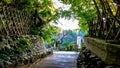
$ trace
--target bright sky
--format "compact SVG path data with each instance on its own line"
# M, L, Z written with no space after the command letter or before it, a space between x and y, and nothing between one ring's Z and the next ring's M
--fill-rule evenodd
M67 30L78 29L79 28L78 24L78 20L72 19L69 20L62 18L58 20L58 24L52 23L54 25L61 28L63 30Z
M79 21L75 19L71 19L69 20L64 18L60 18L62 19L59 19L57 23L59 24L56 24L54 23L52 24L59 27L63 30L67 30L78 29L79 28L78 23ZM57 0L52 0L55 4L55 8L60 8L64 10L69 10L70 6L71 5L66 5L61 3Z

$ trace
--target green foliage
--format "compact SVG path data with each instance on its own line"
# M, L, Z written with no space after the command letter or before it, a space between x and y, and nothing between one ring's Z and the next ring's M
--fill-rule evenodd
M117 6L119 6L114 4L116 3L113 3L113 0L60 0L61 2L68 5L68 4L71 5L70 10L67 11L71 11L72 14L70 14L75 16L72 16L72 17L76 16L74 17L77 18L79 21L79 25L82 31L84 31L87 35L88 31L88 27L87 23L88 25L87 21L92 21L93 19L100 18L98 19L99 21L101 17L102 18L103 15L105 15L109 17L107 18L111 17L112 12L114 16L115 14L115 16L118 15L119 17L119 14L116 14L117 10ZM70 15L64 15L67 16L71 17ZM110 8L109 10L109 7L107 5L109 4ZM102 4L103 1L104 4ZM64 14L66 13L64 12L63 12Z
M77 51L79 52L82 51L82 46L80 46Z
M30 48L31 44L31 43L30 39L26 38L23 38L19 40L17 44L17 49L15 50L19 53L20 53L24 52Z
M36 0L2 0L0 1L1 5L10 5L18 8L21 9L28 7L32 6L31 7L38 1Z
M57 20L58 10L56 9L55 8L53 3L52 0L0 0L0 5L8 5L18 8L16 9L24 10L28 10L26 11L33 12L34 13L36 9L37 11L37 15L41 17L43 19L48 22L49 21L53 20L53 21Z
M88 33L88 24L86 19L84 18L79 21L80 30L86 34L83 35L87 35Z
M67 51L67 48L65 46L59 45L58 47L59 51Z
M70 10L72 10L73 14L74 12L75 14L78 18L84 18L88 20L90 20L94 18L95 16L96 18L96 12L93 0L60 0L65 4L70 4L71 5Z
M9 48L7 47L2 48L0 51L0 62L4 62L6 64L11 64L16 61L15 60L15 59L21 61L22 62L25 58L22 57L24 56L18 56L20 55L24 52L30 51L31 47L31 42L29 38L21 38L16 42L17 43L11 44Z
M77 46L72 42L67 42L66 45L62 45L60 44L58 45L58 49L61 51L75 51L76 50L75 46Z
M74 15L71 10L59 10L59 16L57 17L62 18L60 17L67 19L69 19L73 17Z
M54 43L54 41L53 36L58 33L57 27L55 26L51 26L50 24L46 24L48 25L38 27L34 27L32 31L32 32L34 35L38 35L42 37L43 37L43 38L45 42L45 43L50 44Z
M40 26L36 26L36 22L35 21L34 19L33 22L35 23L32 23L32 34L37 35L38 35L44 38L45 42L50 43L48 44L53 43L53 41L52 36L57 33L57 28L53 26L52 26L48 24L52 21L56 21L59 17L58 16L59 14L57 9L55 8L53 3L52 0L0 0L0 5L9 5L17 8L18 9L22 10L26 10L30 12L31 12L31 16L36 18L38 20L38 18L41 18L41 20L37 21L38 24L37 25L41 25ZM24 45L23 50L25 47ZM22 45L24 44L19 44ZM20 50L19 48L18 50Z
M70 4L71 5L70 10L67 11L71 11L72 15L71 13L72 16L68 15L64 15L66 16L73 17L79 20L79 25L81 30L85 32L87 35L88 33L88 27L87 23L88 25L87 21L91 20L96 17L97 17L97 13L93 0L61 0L62 2L62 3L66 4ZM64 12L63 12L64 14L66 13ZM97 3L99 2L98 0Z
M67 48L67 51L74 51L75 49L75 44L71 42L69 42L66 48Z
M4 62L6 64L12 64L12 63L9 56L7 55L9 54L4 54L2 51L0 54L0 62Z
M54 41L53 36L58 33L57 27L53 26L51 26L49 25L45 30L44 28L44 33L42 33L42 37L43 37L46 43L50 44L54 43Z
M56 27L49 25L49 22L54 21L55 21L59 18L57 17L58 15L58 10L55 8L53 3L52 0L2 0L0 1L1 5L8 5L16 7L18 9L22 10L26 10L30 12L31 12L31 16L33 17L33 15L36 19L41 18L42 21L38 20L40 21L37 21L38 25L40 25L39 27L35 26L35 22L33 23L32 24L32 30L31 30L34 35L38 35L43 37L45 41L45 42L50 43L52 43L53 42L52 37L55 33L56 35L57 30ZM24 46L25 47L20 47L23 49L26 47ZM24 44L19 44L20 46ZM33 14L37 13L36 14L36 15ZM20 50L19 48L18 50Z

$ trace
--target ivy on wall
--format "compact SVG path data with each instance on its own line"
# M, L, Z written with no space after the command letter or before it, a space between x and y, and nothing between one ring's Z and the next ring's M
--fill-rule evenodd
M8 45L7 46L0 49L0 62L4 62L6 64L13 64L13 63L17 61L15 60L17 60L22 63L23 62L25 58L23 58L22 54L26 52L30 52L31 46L31 40L28 38L21 38L15 42L13 42ZM3 45L5 46L4 42ZM8 43L8 42L7 41L7 43ZM20 55L21 55L21 56L20 57Z
M53 4L52 0L0 0L0 6L5 6L3 5L11 6L18 9L19 10L25 10L31 12L30 16L32 17L32 23L31 21L32 25L31 28L32 34L42 36L46 42L47 40L49 44L51 42L52 42L51 38L57 31L56 27L50 25L48 24L52 21L56 21L58 18L59 13L58 12L58 8L57 10L54 6L54 2Z

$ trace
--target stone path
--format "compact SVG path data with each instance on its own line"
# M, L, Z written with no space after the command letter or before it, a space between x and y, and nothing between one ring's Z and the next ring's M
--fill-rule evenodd
M42 60L36 64L34 64L30 67L27 68L77 68L76 65L76 61L78 54L77 52L70 52L66 51L68 52L64 51L57 51L53 53L53 55L47 57Z

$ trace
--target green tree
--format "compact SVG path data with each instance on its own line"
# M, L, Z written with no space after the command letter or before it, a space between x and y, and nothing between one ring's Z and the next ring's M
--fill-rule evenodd
M71 5L69 12L70 10L72 14L70 14L75 16L73 16L67 15L70 17L74 17L78 19L79 21L79 25L81 29L82 30L86 32L88 32L89 28L88 30L88 21L91 21L95 19L99 19L99 23L97 24L100 24L100 20L102 20L103 16L107 16L108 18L113 17L117 15L118 18L120 13L118 11L119 6L114 3L113 0L60 0L62 3ZM60 13L63 14L61 13L67 14L64 12L68 12L63 10L64 11Z

